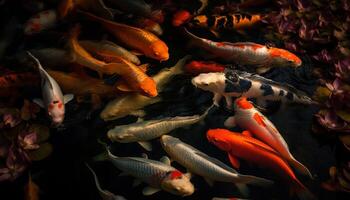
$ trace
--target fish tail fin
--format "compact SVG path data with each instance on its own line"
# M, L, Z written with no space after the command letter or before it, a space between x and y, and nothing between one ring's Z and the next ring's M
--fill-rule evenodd
M111 158L118 158L117 156L113 155L111 151L110 152L110 147L105 143L98 139L98 143L102 144L105 147L106 151L98 155L93 158L93 161L102 161L109 160Z
M304 175L306 175L310 177L312 180L313 178L313 177L311 173L308 168L298 161L293 157L289 160L289 162L293 167L294 168L299 172Z
M261 186L266 187L264 186L269 186L273 184L273 181L267 179L254 176L248 175L239 175L240 180L242 184L249 184Z
M45 71L40 62L31 52L27 51L27 53L35 63L36 66L41 75L45 74L45 76L48 76L47 72Z
M294 195L295 194L299 199L304 200L313 200L318 199L297 179L296 178L293 182L293 183L290 190L290 195Z

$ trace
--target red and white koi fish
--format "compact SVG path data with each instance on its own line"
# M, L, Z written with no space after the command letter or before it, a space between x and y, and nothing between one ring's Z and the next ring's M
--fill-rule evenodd
M35 15L26 22L24 30L24 34L27 35L32 35L48 29L54 27L58 20L58 16L56 11L54 10L45 10Z
M310 176L312 178L310 171L302 164L295 159L291 153L289 149L288 145L280 133L271 121L268 119L261 113L248 101L246 97L240 97L235 101L234 106L235 115L233 117L229 117L225 122L225 127L233 127L237 125L240 127L245 129L252 133L253 135L276 150L281 156L284 159L289 163L302 174Z
M65 104L73 99L73 95L72 94L68 94L63 96L62 92L59 86L55 80L44 70L40 63L38 59L33 56L30 52L28 52L29 56L34 60L38 68L41 78L42 99L34 99L33 101L41 107L46 109L48 114L51 119L54 126L58 126L63 122L65 113L65 108L64 104Z
M223 129L212 129L207 132L207 138L210 143L212 143L220 149L227 152L231 163L234 163L234 166L239 166L239 162L236 158L240 158L246 161L271 170L274 172L287 182L291 187L291 193L296 193L296 195L302 199L314 199L314 197L306 187L300 182L291 169L285 160L283 160L277 152L269 146L262 142L258 140L251 137L249 132L245 131L241 134Z
M188 73L195 75L197 75L201 73L220 72L224 72L225 70L225 66L215 62L207 61L197 61L193 60L185 65L185 71Z
M217 42L210 40L198 37L189 32L185 29L186 34L190 37L190 44L195 47L202 49L214 57L220 59L225 62L229 62L238 64L243 65L255 66L258 73L265 73L273 67L299 67L302 63L301 59L292 53L286 50L267 46L255 43L249 42L239 42L235 43L225 42Z

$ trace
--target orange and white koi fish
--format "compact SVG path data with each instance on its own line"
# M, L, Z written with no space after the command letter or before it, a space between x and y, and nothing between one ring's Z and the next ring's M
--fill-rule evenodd
M302 63L301 59L292 53L286 50L267 46L255 43L249 42L239 42L235 43L225 42L214 42L214 41L198 37L189 32L185 29L186 34L190 37L190 44L195 47L202 49L215 58L219 59L225 62L235 63L241 65L247 65L256 67L258 73L265 73L273 67L299 67Z
M284 161L276 151L269 146L262 142L249 136L250 135L249 131L245 131L241 134L233 132L223 129L212 129L207 132L207 137L208 141L212 143L220 149L227 152L231 163L237 163L233 166L239 166L239 162L237 158L240 158L247 161L258 165L259 166L270 169L277 174L291 185L291 192L296 193L299 198L306 199L313 199L313 196L308 190L297 178L289 166L286 161Z
M119 40L127 46L132 49L138 51L148 57L161 61L165 61L169 59L168 46L154 34L139 28L138 28L123 24L107 20L102 18L83 11L79 11L89 18L100 23L105 28Z
M251 132L254 136L270 146L278 152L284 160L285 159L289 163L302 174L307 175L312 178L310 171L302 164L295 159L291 153L289 149L288 145L280 133L271 121L268 119L253 106L253 104L248 101L246 97L240 97L235 101L234 106L235 115L233 117L229 117L225 122L225 127L233 127L237 125L242 128L247 130Z
M48 29L54 27L58 20L57 12L54 10L46 10L37 14L28 20L25 25L24 30L24 34L27 35L32 35Z
M185 65L185 71L188 73L195 75L197 75L201 73L218 72L224 72L225 70L225 66L215 62L209 61L197 61L193 60Z
M38 59L34 57L31 53L27 52L32 58L37 66L40 73L41 79L42 99L34 99L33 101L41 107L46 109L47 113L50 117L54 126L58 126L63 123L65 112L65 107L64 105L73 99L73 95L71 94L67 94L63 96L62 92L59 85L57 83L43 68L40 63Z
M133 54L124 48L110 41L105 40L99 41L86 40L82 41L79 41L79 44L90 53L108 63L112 62L116 62L117 58L115 57L120 57L133 63L136 65L140 65L141 63L137 56Z

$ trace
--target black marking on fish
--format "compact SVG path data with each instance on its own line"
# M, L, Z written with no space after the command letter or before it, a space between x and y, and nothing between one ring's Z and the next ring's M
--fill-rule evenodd
M287 92L286 98L291 101L294 99L293 93L289 92Z
M280 89L279 96L284 96L284 92L285 91L281 90Z
M239 78L238 74L231 70L229 72L228 70L225 74L225 78L233 82L238 82Z
M271 85L266 84L262 83L260 89L263 90L263 96L273 95L274 93L273 89L272 89Z

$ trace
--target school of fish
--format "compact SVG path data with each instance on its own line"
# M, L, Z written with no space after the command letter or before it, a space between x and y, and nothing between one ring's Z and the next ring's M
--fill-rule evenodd
M73 17L75 22L59 35L61 45L27 49L24 54L17 54L12 57L23 65L31 66L31 72L11 73L0 76L0 97L5 97L16 89L28 86L40 88L42 97L31 100L44 109L53 128L65 127L66 103L75 103L88 96L95 111L99 112L98 117L108 125L103 137L109 144L101 143L106 150L102 154L95 157L94 161L109 161L124 175L132 176L135 180L133 187L143 183L148 185L142 190L142 195L149 196L161 191L182 197L191 196L197 192L196 182L192 182L192 174L200 176L211 186L216 182L235 185L242 198L249 198L251 185L256 186L263 191L283 181L289 189L291 194L301 199L314 199L315 197L299 179L298 174L313 179L312 171L295 156L283 136L284 132L272 123L262 110L269 110L269 102L280 103L286 108L293 103L303 106L318 106L316 102L304 91L286 83L281 83L264 77L264 74L276 68L303 68L302 59L292 52L265 44L259 44L252 41L223 41L220 33L225 31L231 34L241 34L263 26L262 20L267 16L257 13L209 14L207 6L212 2L204 0L195 1L201 5L193 11L177 8L173 1L164 1L164 5L158 5L152 1L136 0L61 0L56 9L49 9L38 12L23 24L23 33L28 38L51 31L66 24ZM188 109L197 113L192 115L161 115L149 118L145 108L169 101L166 97L169 86L174 84L177 77L185 78L189 86L196 92L207 93L212 96L212 102L204 111L192 105ZM168 154L159 161L143 157L132 156L120 157L112 153L113 146L122 145L119 143L137 143L151 154L155 151L153 144L158 142L163 149L162 154ZM223 123L226 129L206 126L205 132L199 133L195 127L200 126L212 117L210 113L213 109L222 109L223 106L230 115ZM205 150L192 146L190 139L196 135L206 135L202 142L222 151L228 155L228 160L220 160L206 154ZM127 195L120 196L102 188L95 172L89 163L85 165L91 173L98 193L102 199L127 199ZM242 166L240 160L251 164L248 169L262 168L278 176L269 176L240 172ZM179 50L181 56L173 54L174 46L169 44L172 39L187 46ZM215 35L217 39L212 39L203 34L196 33L197 28L206 29ZM91 36L87 37L86 32L96 26L96 33L103 32L101 37ZM138 118L132 122L120 124L119 120L131 116ZM207 199L241 199L233 197L222 198L211 196ZM187 169L186 174L177 168L178 164ZM230 129L240 127L242 132L234 132ZM171 166L173 160L177 163L176 167ZM172 31L166 24L169 20ZM242 8L250 5L242 4Z

